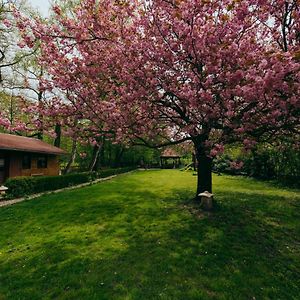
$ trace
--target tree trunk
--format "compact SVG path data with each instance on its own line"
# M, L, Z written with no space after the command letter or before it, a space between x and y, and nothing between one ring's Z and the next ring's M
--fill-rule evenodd
M204 192L207 191L211 193L212 193L212 158L208 156L205 150L204 144L206 140L202 137L200 137L194 141L196 155L197 169L197 187L196 200L200 200L199 194Z
M54 146L59 147L60 147L61 143L61 126L60 124L56 124L55 129L56 137L54 141Z
M195 153L192 153L193 168L194 171L196 171L197 160L196 157Z
M199 154L201 155L197 155L197 159L198 163L197 168L198 175L197 190L197 195L203 192L207 191L211 193L212 191L212 159L204 154Z
M125 148L121 146L117 148L116 153L114 165L115 168L117 168L121 167L121 160L124 153Z
M95 171L96 164L100 153L101 147L97 145L95 145L93 150L93 154L92 159L89 166L89 170L90 172Z
M98 159L97 166L98 170L101 169L103 162L104 164L105 156L106 140L104 136L103 138L102 145Z
M111 167L112 165L112 145L113 144L109 143L108 152L108 166Z
M75 160L76 156L77 146L77 140L75 137L73 140L72 147L71 156L67 165L63 172L64 174L68 174L70 171L70 169Z
M37 138L41 140L43 140L43 116L39 111L39 116L40 126L41 128L40 127L37 134ZM38 91L38 103L39 107L41 106L43 97L43 91ZM41 74L42 76L42 72L41 70Z

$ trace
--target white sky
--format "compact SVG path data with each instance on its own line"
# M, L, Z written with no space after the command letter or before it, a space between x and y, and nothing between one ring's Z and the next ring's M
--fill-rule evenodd
M37 9L41 12L44 17L45 15L45 17L49 15L49 11L50 5L49 0L28 0L28 3L31 4L32 7Z

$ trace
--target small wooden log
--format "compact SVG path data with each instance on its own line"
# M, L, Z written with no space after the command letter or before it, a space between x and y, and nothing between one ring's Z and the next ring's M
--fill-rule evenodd
M200 205L204 210L211 211L213 208L213 194L212 194L207 191L204 192L199 194L198 196L200 197L201 201Z

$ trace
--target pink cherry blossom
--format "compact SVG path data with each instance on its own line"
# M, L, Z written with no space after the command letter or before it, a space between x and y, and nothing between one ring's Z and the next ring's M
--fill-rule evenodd
M16 12L21 35L28 47L35 40L39 40L41 47L40 63L47 71L47 76L41 79L41 88L51 91L57 89L69 96L40 106L39 112L48 116L63 118L66 125L74 124L73 132L80 132L80 125L92 134L99 133L115 137L117 141L132 141L149 145L193 141L200 164L208 166L197 171L211 177L210 161L222 150L218 145L234 142L243 142L246 149L253 148L258 140L273 140L299 126L300 88L299 38L300 24L299 4L296 0L288 1L275 0L213 1L184 0L180 1L151 0L144 6L138 1L83 0L72 11L73 17L63 14L59 7L54 6L55 22L47 23L22 17ZM199 183L198 191L211 190L211 186Z

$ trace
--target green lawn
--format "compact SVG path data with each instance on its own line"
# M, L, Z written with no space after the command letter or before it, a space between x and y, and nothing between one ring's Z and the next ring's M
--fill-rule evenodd
M300 191L279 189L266 183L240 177L214 176L214 190L218 204L217 211L212 214L201 214L186 202L193 196L196 180L192 173L167 170L163 171L138 171L128 175L123 175L111 181L80 189L46 196L10 207L0 208L0 299L164 299L300 299Z

